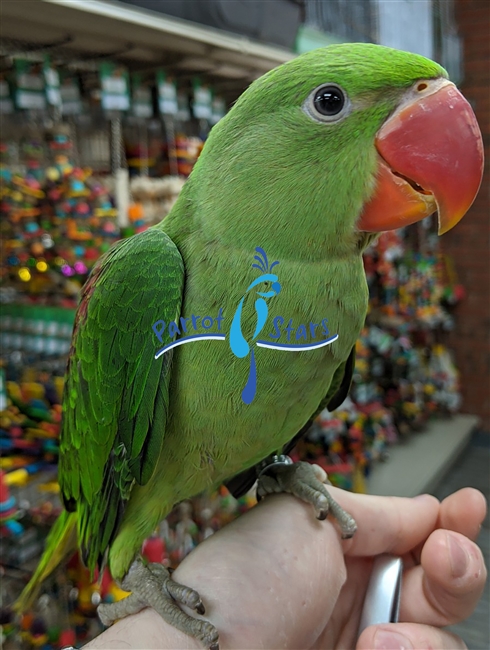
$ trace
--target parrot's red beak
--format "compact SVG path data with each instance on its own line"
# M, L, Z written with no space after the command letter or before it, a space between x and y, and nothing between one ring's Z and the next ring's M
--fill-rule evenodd
M379 156L375 190L373 195L366 205L357 224L358 230L374 232L396 229L416 222L438 211L439 221L439 235L447 232L463 217L473 202L479 189L483 173L483 145L480 130L471 106L451 82L441 79L418 82L410 92L406 100L384 124L376 136L376 146Z

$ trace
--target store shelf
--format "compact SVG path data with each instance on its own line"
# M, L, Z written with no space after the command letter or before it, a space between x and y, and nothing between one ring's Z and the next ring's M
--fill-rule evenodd
M367 482L367 492L374 495L411 497L432 491L468 443L473 429L478 422L478 417L470 415L458 415L450 419L432 421L423 432L414 434L406 441L389 449L389 459L384 463L376 464Z
M245 37L167 16L159 12L132 7L117 1L80 0L3 0L1 4L3 38L15 41L50 44L64 41L63 48L65 52L84 53L101 56L117 53L118 57L131 60L142 67L149 66L173 64L176 69L203 71L220 78L251 80L272 68L294 57L293 53L279 47L262 44Z

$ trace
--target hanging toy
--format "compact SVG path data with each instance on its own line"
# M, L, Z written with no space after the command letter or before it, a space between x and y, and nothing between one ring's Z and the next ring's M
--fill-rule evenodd
M165 563L166 557L166 549L164 540L155 532L151 537L147 538L144 543L142 549L142 555L148 562L161 564Z
M8 478L5 472L0 471L0 535L8 537L15 537L21 535L24 529L22 525L17 520L20 514L15 497L10 495Z

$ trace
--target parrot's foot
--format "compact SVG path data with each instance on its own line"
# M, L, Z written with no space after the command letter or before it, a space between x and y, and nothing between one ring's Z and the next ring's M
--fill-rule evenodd
M316 465L305 462L298 462L294 463L286 456L278 456L275 461L263 469L258 478L257 493L258 500L271 493L287 492L314 506L318 519L324 520L329 513L337 520L343 539L352 537L356 531L357 527L355 520L346 512L340 506L332 497L326 489L325 483L329 483L326 474L322 468Z
M196 591L172 580L169 572L162 564L152 563L146 565L138 558L132 565L119 586L126 591L132 591L129 596L117 602L109 604L100 604L97 610L100 620L104 625L109 626L116 620L138 612L147 607L151 607L159 613L166 622L187 634L196 638L211 650L219 650L219 642L217 629L210 623L193 617L183 612L179 605L184 605L194 610L201 615L206 612L200 596Z

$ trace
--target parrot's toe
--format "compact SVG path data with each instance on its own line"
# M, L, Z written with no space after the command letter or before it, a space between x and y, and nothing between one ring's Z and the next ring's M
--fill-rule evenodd
M151 607L159 613L166 622L187 634L197 639L210 650L219 650L219 636L215 627L207 621L194 618L183 611L181 605L186 606L194 610L199 614L204 614L205 610L201 597L196 591L172 580L169 572L163 565L152 563L145 565L139 558L132 565L121 583L123 590L132 592L129 596L115 603L99 605L98 610L99 617L104 625L111 625L115 620L138 612L146 607Z
M273 462L264 469L258 479L257 492L258 499L272 493L286 492L292 494L304 501L313 504L318 520L325 520L329 513L337 520L343 539L352 537L356 531L357 527L355 520L331 497L325 485L328 481L327 476L323 469L318 466L305 462L298 462L294 463L285 461L282 456L278 462Z
M192 589L174 581L170 576L171 572L167 568L160 564L156 563L151 563L147 565L153 575L162 582L163 587L175 601L192 609L201 615L205 614L205 608L199 593Z

